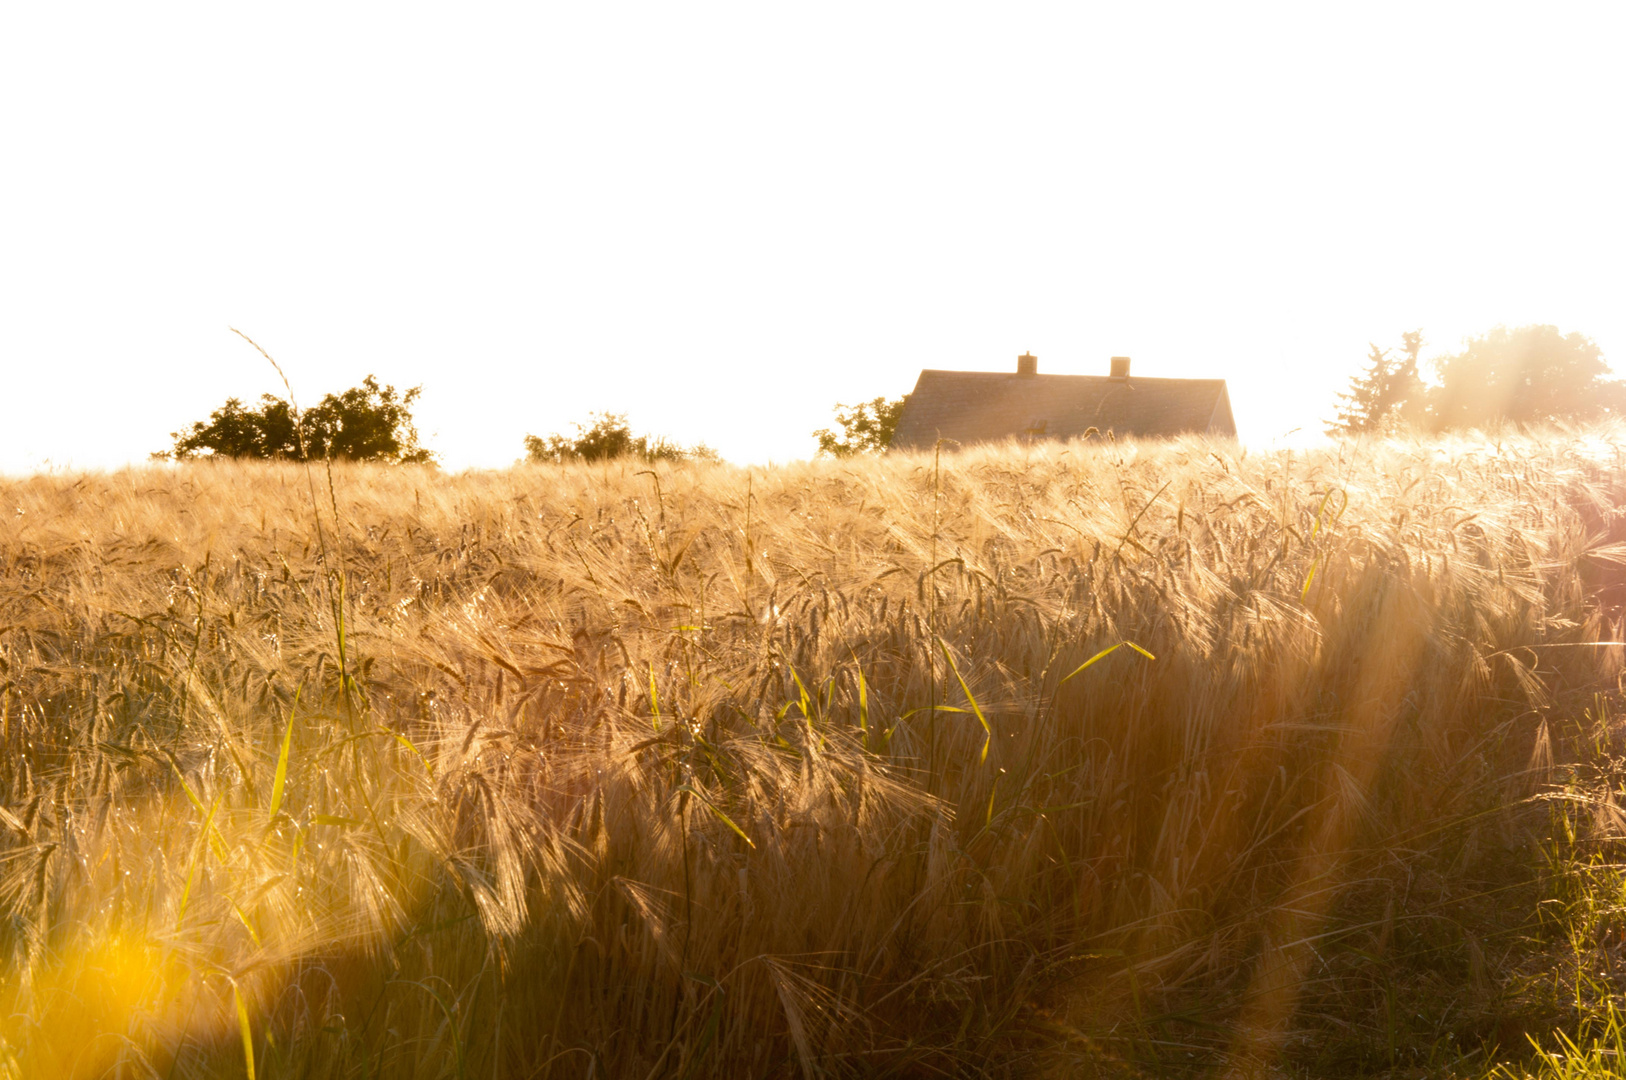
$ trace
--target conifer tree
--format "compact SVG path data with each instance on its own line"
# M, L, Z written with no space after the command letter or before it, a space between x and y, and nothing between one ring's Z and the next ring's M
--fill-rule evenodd
M1329 434L1391 433L1422 421L1424 412L1426 389L1419 373L1419 355L1423 342L1421 330L1402 333L1398 352L1371 344L1366 371L1351 378L1349 390L1341 393L1337 419L1326 426Z

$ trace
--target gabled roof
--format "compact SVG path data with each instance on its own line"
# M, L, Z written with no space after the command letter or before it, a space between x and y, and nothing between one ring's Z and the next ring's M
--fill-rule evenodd
M930 449L939 437L967 445L1016 436L1064 440L1082 436L1093 426L1104 436L1110 431L1118 437L1158 438L1196 432L1235 437L1235 427L1224 379L1182 379L953 371L924 369L904 407L891 446L900 449Z

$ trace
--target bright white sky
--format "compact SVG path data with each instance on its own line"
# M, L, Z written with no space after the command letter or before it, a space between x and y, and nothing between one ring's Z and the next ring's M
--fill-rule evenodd
M626 412L637 430L708 442L740 462L807 457L834 404L909 391L921 367L1004 370L1031 349L1045 372L1104 373L1110 354L1130 354L1137 375L1226 377L1243 438L1266 445L1296 427L1315 433L1372 342L1421 326L1435 354L1495 325L1547 322L1591 336L1626 373L1625 7L1540 4L837 4L134 4L8 3L0 14L0 471L137 462L225 400L281 389L268 365L227 329L241 327L283 363L303 404L374 374L400 388L423 383L419 428L450 468L506 465L521 455L523 435L564 430L594 409Z

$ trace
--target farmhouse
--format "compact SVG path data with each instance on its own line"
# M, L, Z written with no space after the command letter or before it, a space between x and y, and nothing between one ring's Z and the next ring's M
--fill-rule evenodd
M930 449L940 438L966 445L1010 438L1060 440L1082 437L1092 428L1105 437L1109 432L1118 438L1164 438L1189 433L1234 437L1236 432L1224 379L1131 378L1129 357L1112 357L1108 376L1039 374L1034 354L1019 356L1015 372L972 372L924 369L906 402L890 446L900 449Z

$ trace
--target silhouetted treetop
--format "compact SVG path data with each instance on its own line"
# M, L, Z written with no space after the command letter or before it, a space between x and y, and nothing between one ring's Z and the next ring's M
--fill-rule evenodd
M605 460L629 456L646 461L678 461L691 460L713 462L722 460L715 450L703 443L686 446L662 437L634 435L624 414L599 412L589 414L589 425L573 424L577 434L570 436L557 433L542 437L527 434L524 439L527 461L534 463Z
M907 395L894 399L880 397L851 406L839 404L835 407L837 425L842 429L839 436L831 429L820 429L812 433L818 444L818 452L838 458L844 458L864 453L880 453L890 445L907 399Z
M247 409L239 398L231 398L205 422L196 422L186 431L170 433L175 442L171 451L155 456L183 460L212 456L265 459L284 458L293 460L331 458L396 463L433 463L434 454L420 446L410 409L422 391L420 386L399 393L392 385L380 386L375 377L369 374L360 386L327 396L297 417L289 402L263 394L259 409Z

